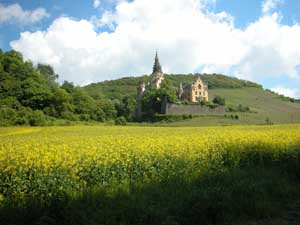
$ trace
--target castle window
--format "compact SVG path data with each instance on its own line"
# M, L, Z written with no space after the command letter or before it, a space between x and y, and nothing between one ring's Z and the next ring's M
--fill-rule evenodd
M200 90L202 88L200 84L199 83L198 87Z
M195 94L197 95L198 94L196 90Z

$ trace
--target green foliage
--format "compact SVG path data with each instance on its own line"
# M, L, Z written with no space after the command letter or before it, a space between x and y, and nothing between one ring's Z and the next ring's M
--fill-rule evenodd
M265 122L266 125L273 125L274 124L270 119L269 117L266 117Z
M117 112L117 116L119 117L121 116L125 117L127 121L133 121L135 114L136 104L136 100L132 97L126 96L121 100L123 101L116 100L115 103L115 107Z
M75 86L72 82L64 81L64 82L61 87L63 89L69 93L72 93L75 87Z
M22 90L22 95L19 99L19 100L23 106L29 107L33 109L42 110L50 104L51 99L53 96L52 90L48 86L42 78L43 77L31 77L33 78L28 78L23 81L21 86Z
M224 116L225 118L229 118L235 120L239 120L239 115L235 114L225 114Z
M220 96L215 96L213 100L213 103L219 105L223 105L224 107L225 103L225 98L224 98Z
M0 106L3 107L5 106L13 109L19 109L21 108L21 104L20 103L17 99L16 97L10 96L2 99L0 99Z
M14 109L4 106L0 108L0 126L8 126L12 124L15 124L17 117L16 119L17 114L16 116L16 111Z
M193 118L200 117L197 115L188 114L174 115L168 115L162 114L158 114L153 117L151 122L164 122L169 123L173 122L180 121L188 120Z
M46 125L46 121L47 121L46 117L43 112L44 111L36 110L32 112L29 116L28 121L29 119L29 124L32 126L42 126Z
M48 118L44 115L43 111L37 110L34 111L29 108L21 107L20 109L16 110L9 107L3 106L0 109L0 126L22 125L39 126L43 126L47 124L48 120Z
M38 64L36 68L29 62L24 61L22 55L15 51L10 51L3 54L1 50L0 59L0 106L3 117L0 117L0 125L23 125L42 126L53 120L54 118L59 119L90 121L103 121L115 118L117 114L114 103L99 94L92 97L81 87L76 87L73 83L65 81L61 87L56 82L58 76L55 72L52 67L48 65ZM134 102L124 99L123 105L125 106L123 114L128 119L132 119L133 110L132 110ZM10 114L12 118L8 118Z
M143 97L142 103L143 109L148 115L153 115L157 113L161 113L163 103L167 101L167 102L174 103L176 100L176 95L174 90L166 88L162 88L158 89L151 89L146 91Z
M31 108L23 107L19 110L18 109L17 115L17 119L15 124L11 124L14 125L30 125L30 121L29 123L30 118L32 118L31 113L32 115L32 110Z
M38 64L37 67L37 71L41 73L44 77L50 84L55 83L55 82L58 78L58 76L59 75L55 74L54 70L50 65Z
M122 116L115 119L115 125L120 125L125 126L127 123L127 121L125 117Z
M61 118L63 113L68 112L73 112L74 110L74 106L72 103L72 96L68 94L65 90L56 86L54 86L52 90L53 94L53 96L51 100L50 107L53 108L53 112L55 112L55 114L50 115L52 116Z
M74 89L72 93L72 97L74 106L74 110L76 114L88 114L92 113L95 109L95 104L94 99L90 96L84 91L80 88L78 87Z
M227 107L227 111L230 112L251 112L250 108L249 106L245 106L241 104L237 105L239 106L234 106L230 105Z

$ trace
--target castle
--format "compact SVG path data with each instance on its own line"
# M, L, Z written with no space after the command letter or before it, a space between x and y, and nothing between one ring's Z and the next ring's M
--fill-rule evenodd
M162 86L161 85L165 78L162 69L157 52L156 53L155 60L152 73L150 82L148 82L145 86L145 82L139 82L137 89L137 116L141 118L142 112L142 101L144 92L150 89L158 89ZM183 101L187 101L192 103L196 103L202 100L208 101L208 85L202 81L200 77L198 77L196 81L194 83L184 86L180 84L177 94L178 99L179 99Z
M195 103L203 100L208 101L208 85L202 81L200 77L198 77L196 81L194 83L187 85L184 88L181 83L178 92L178 97L180 100L184 100Z

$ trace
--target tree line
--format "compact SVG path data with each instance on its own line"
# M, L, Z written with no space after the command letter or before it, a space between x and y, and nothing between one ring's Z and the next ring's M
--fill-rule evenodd
M0 126L23 125L31 125L35 126L53 124L58 120L65 121L94 121L103 122L109 120L122 120L132 121L135 113L135 100L133 97L125 96L121 99L117 100L112 100L105 98L100 92L92 96L81 87L77 86L70 82L66 81L61 84L58 83L58 76L51 66L42 64L33 65L32 62L24 60L22 54L14 50L3 52L0 48Z

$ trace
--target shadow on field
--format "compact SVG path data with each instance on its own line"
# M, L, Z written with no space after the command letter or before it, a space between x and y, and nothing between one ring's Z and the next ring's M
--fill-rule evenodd
M112 188L103 188L95 186L75 196L65 195L52 197L49 203L43 206L32 199L27 201L24 207L17 207L13 205L4 204L0 212L0 225L15 225L20 224L27 225L52 225L56 224L63 225L98 225L102 224L113 225L168 225L219 224L272 224L273 218L284 218L280 224L300 224L300 214L287 212L290 206L300 199L300 166L297 160L283 160L267 163L259 163L255 166L246 164L236 167L226 166L221 170L213 171L191 180L187 180L183 177L170 179L155 183L136 183L129 185L126 190L122 185L116 185ZM254 221L266 221L257 223Z

